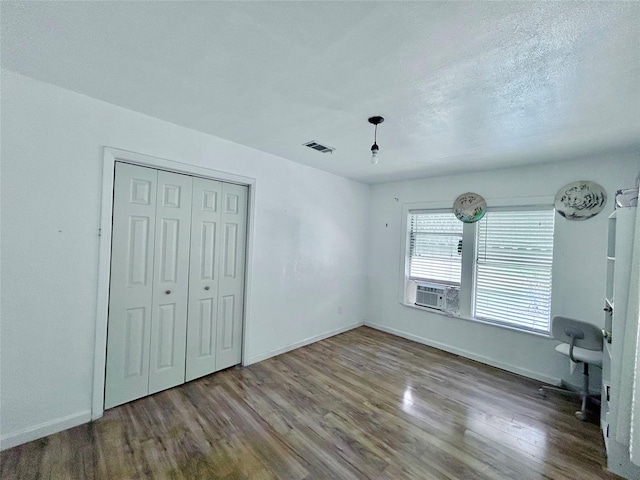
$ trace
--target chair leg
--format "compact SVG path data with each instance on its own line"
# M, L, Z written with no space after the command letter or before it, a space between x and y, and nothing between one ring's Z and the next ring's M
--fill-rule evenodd
M578 396L581 401L581 409L575 412L575 417L584 422L587 418L587 403L589 399L593 400L597 405L601 402L596 398L589 395L589 366L587 363L583 363L582 386L580 387L574 386L562 381L561 388L543 385L538 391L540 395L544 397L547 391L552 391L567 395Z
M589 395L589 373L588 364L584 362L583 367L583 386L582 390L580 394L582 400L581 409L574 414L580 421L585 421L587 417L586 410L586 406Z
M545 397L547 392L554 392L569 396L581 396L580 390L574 386L563 381L562 381L560 387L549 386L545 385L541 386L538 392L540 396Z

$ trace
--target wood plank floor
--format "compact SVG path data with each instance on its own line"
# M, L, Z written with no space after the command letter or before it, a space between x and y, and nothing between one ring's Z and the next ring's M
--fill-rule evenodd
M143 478L176 479L506 479L619 479L604 470L604 446L598 426L575 419L576 401L553 396L539 398L537 382L378 331L362 327L245 368L233 368L107 411L99 420L0 453L0 478L7 479L126 479Z

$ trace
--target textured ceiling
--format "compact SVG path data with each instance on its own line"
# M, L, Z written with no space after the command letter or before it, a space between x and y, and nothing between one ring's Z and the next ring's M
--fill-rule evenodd
M632 2L237 2L1 2L2 63L5 68L124 107L337 174L370 183L562 160L619 149L640 149L640 3ZM379 127L380 163L374 167L368 160L374 131L366 118L382 114L387 120ZM337 149L333 154L321 154L301 145L311 139Z

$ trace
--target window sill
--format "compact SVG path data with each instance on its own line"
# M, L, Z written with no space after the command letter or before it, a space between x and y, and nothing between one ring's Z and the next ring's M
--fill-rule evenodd
M425 307L409 303L399 302L404 306L415 309L443 316L487 325L493 327L504 329L520 333L532 335L545 338L552 338L549 331L548 333L537 332L518 328L511 326L492 322L487 320L459 315L428 307Z

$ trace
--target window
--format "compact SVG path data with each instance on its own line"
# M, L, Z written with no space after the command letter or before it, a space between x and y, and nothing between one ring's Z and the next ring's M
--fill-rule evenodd
M538 333L549 333L550 325L554 222L554 212L551 206L491 209L481 221L474 224L462 224L452 213L432 210L408 210L407 233L407 251L402 301L406 304L424 306L421 300L415 300L419 282L442 285L445 299L428 307L454 315Z
M529 211L498 211L490 212L478 223L478 243L476 269L475 302L474 318L486 319L528 330L548 333L550 320L551 275L553 255L554 211L550 209Z
M459 285L461 281L461 249L463 233L463 224L451 213L410 213L410 261L409 276L413 279Z

